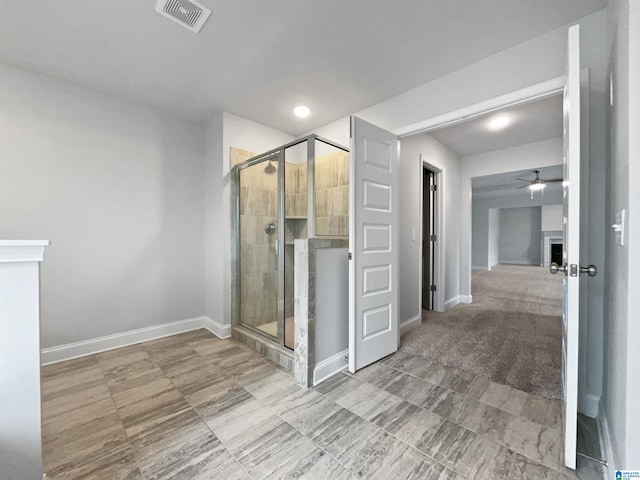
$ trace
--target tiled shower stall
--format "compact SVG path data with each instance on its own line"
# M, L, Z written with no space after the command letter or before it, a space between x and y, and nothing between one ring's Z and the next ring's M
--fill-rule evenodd
M233 282L232 289L232 323L235 336L264 353L271 353L275 360L289 368L289 362L280 360L282 356L289 358L294 347L294 240L310 238L349 238L349 155L347 149L315 135L311 135L268 152L247 158L249 153L237 150L234 156L242 158L232 169L233 220L232 259Z

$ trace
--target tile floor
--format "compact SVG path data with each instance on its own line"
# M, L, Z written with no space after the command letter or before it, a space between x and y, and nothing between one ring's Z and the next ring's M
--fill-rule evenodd
M395 354L353 375L340 374L308 391L294 385L291 376L269 361L232 340L219 340L203 329L43 367L43 450L46 473L50 479L346 479L534 479L603 478L594 463L579 458L578 475L561 467L561 403L540 398L454 370L442 368L418 357Z

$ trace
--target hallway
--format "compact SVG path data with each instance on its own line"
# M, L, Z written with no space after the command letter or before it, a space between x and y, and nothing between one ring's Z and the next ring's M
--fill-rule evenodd
M444 313L423 310L422 325L403 337L400 350L405 353L424 357L442 366L453 367L471 374L536 395L551 398L561 398L561 351L562 277L550 275L548 269L533 266L505 265L497 265L490 271L474 271L472 283L474 302L470 304L461 304Z

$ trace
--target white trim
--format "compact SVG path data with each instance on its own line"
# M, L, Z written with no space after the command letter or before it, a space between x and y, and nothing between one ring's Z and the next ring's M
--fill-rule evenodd
M474 117L510 106L541 99L551 96L563 91L566 82L564 75L550 80L543 82L481 102L429 119L420 121L394 130L393 133L399 136L400 138L424 132L432 129L436 127L440 128L457 124L469 120Z
M472 266L472 270L483 271L490 271L491 269L490 267L486 266Z
M313 377L313 385L315 386L332 376L348 367L348 360L349 350L347 349L332 356L320 362L318 362L314 368Z
M207 316L203 317L203 322L202 326L210 332L217 336L218 338L222 339L231 338L231 325L225 325Z
M410 319L405 321L400 324L400 335L403 335L408 332L420 326L422 322L422 319L421 314Z
M512 260L500 259L498 264L514 265L535 266L539 267L541 265L538 263L533 263L529 261Z
M460 301L459 303L467 304L471 304L472 302L472 295L460 295L459 297Z
M606 478L614 478L615 467L614 462L614 458L610 435L606 415L602 408L601 408L597 417L596 417L599 440L602 455L604 456L603 460L607 461L607 466L602 468L606 471Z
M591 418L596 418L599 411L599 407L600 397L592 394L587 394L579 399L579 412Z
M446 311L452 308L461 303L461 299L459 294L456 296L451 298L445 301L445 310Z
M221 338L226 338L230 335L224 336L218 335L218 331L223 334L230 326L217 327L217 323L207 317L196 317L188 319L157 325L101 337L43 349L41 351L41 364L46 365L64 361L152 340L198 329L205 328L215 335Z
M12 263L35 262L40 262L43 260L44 250L49 244L49 240L0 240L0 263Z

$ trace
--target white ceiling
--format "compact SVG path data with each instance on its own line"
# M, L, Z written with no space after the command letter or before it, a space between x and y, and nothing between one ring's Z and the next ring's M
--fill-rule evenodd
M429 132L434 137L463 157L471 155L503 149L562 136L563 123L562 95L558 94L552 97L490 113L456 125ZM487 125L494 117L505 115L512 119L512 123L505 129L497 131L487 129Z
M25 1L3 1L0 19L0 61L161 108L200 121L219 111L226 111L297 135L412 88L603 8L606 0L494 0L490 2L438 0L407 0L400 2L378 0L200 0L214 12L198 36L154 12L154 0L33 0ZM314 110L310 118L302 122L292 116L291 109L301 102Z

